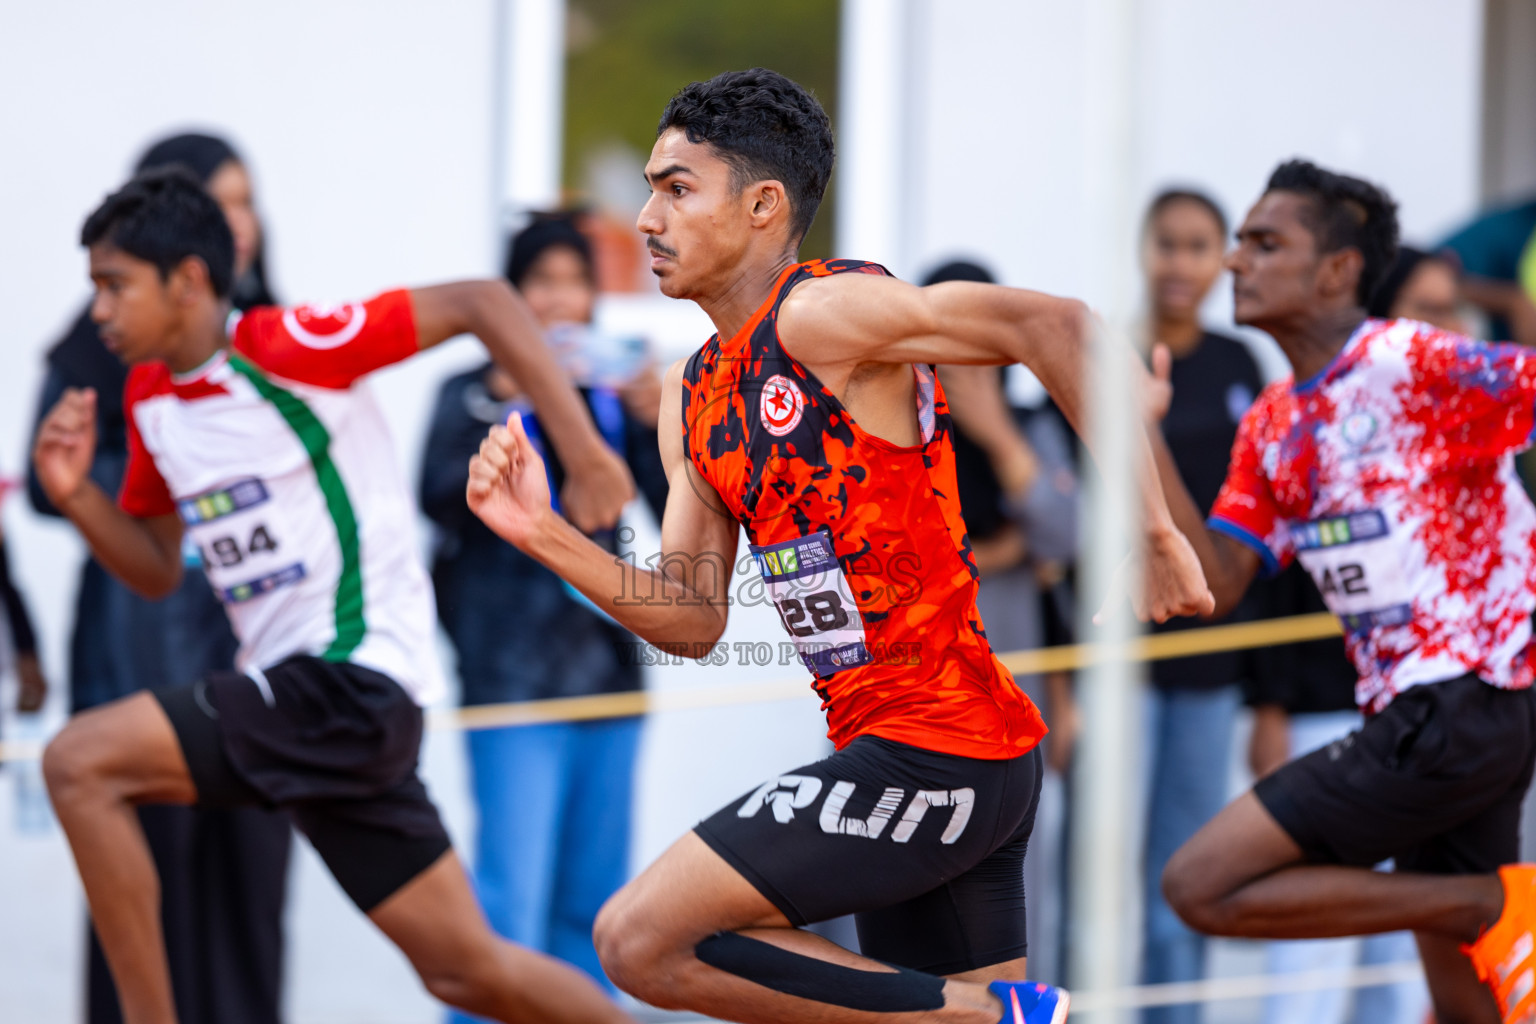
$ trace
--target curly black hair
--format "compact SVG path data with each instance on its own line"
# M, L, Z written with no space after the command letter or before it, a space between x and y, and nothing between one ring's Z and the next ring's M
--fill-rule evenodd
M781 74L761 67L722 73L705 82L692 82L672 97L662 115L656 136L676 127L682 129L691 143L708 143L732 166L732 184L738 191L754 181L772 179L783 183L791 207L791 229L797 241L809 230L826 189L834 161L834 144L830 122L822 106L810 92Z
M1399 241L1399 229L1395 202L1385 190L1367 181L1326 170L1300 158L1279 164L1271 176L1265 190L1290 192L1308 199L1309 213L1303 215L1303 222L1313 234L1320 252L1326 253L1354 247L1362 254L1363 266L1356 290L1358 303L1364 307L1396 257Z
M233 238L223 212L192 173L178 164L139 173L87 217L81 231L81 245L88 247L104 241L136 258L155 264L163 281L185 258L196 257L206 265L212 289L220 299L230 294L236 257Z

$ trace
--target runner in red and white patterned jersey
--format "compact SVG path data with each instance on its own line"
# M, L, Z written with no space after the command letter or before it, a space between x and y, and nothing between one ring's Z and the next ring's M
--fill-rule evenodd
M1536 416L1536 353L1518 346L1484 344L1413 321L1366 320L1327 367L1301 385L1288 378L1268 386L1243 420L1225 485L1209 517L1209 526L1250 546L1270 570L1300 559L1345 627L1347 646L1360 675L1356 698L1365 712L1380 712L1409 686L1442 681L1471 672L1493 686L1517 690L1532 685L1531 614L1536 608L1536 512L1514 471L1513 454L1529 445Z
M1237 320L1272 333L1295 372L1267 388L1242 422L1226 481L1205 529L1164 450L1158 464L1176 519L1195 545L1221 612L1237 600L1255 575L1300 559L1342 625L1360 677L1356 698L1369 717L1360 732L1276 770L1221 813L1175 855L1163 876L1169 901L1191 925L1206 932L1264 938L1322 937L1415 929L1440 1021L1525 1021L1536 1005L1536 965L1531 948L1536 870L1517 866L1519 810L1536 755L1531 613L1536 607L1536 511L1513 472L1513 454L1530 444L1536 420L1536 354L1508 345L1489 345L1412 321L1366 320L1363 301L1391 262L1398 236L1394 204L1375 186L1297 161L1281 166L1240 230L1232 257ZM1395 874L1370 868L1392 857Z

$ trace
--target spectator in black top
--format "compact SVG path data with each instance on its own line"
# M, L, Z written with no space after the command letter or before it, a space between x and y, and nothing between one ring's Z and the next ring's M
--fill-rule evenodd
M1222 485L1238 423L1263 386L1256 360L1239 340L1205 329L1200 318L1201 305L1221 275L1228 223L1218 206L1203 193L1173 189L1156 196L1145 217L1142 250L1150 308L1147 343L1168 348L1172 356L1172 400L1162 428L1181 475L1203 511L1209 511ZM1148 744L1143 981L1150 983L1193 981L1205 976L1206 939L1189 929L1164 901L1159 880L1171 854L1221 809L1226 801L1231 742L1247 667L1242 653L1221 653L1152 663L1146 720ZM1199 1004L1148 1009L1142 1019L1149 1024L1197 1024ZM1190 617L1152 627L1159 632L1207 625Z
M491 427L519 408L528 434L540 446L558 496L563 472L553 451L541 443L538 423L510 375L490 362L443 383L422 458L421 507L438 527L433 577L441 621L457 652L463 704L471 705L631 691L642 686L640 642L548 569L495 535L465 504L469 462ZM474 865L477 892L492 927L506 938L564 959L606 984L591 935L598 908L627 880L634 765L642 720L632 717L468 732L466 738L479 820ZM542 215L513 239L505 276L524 297L577 386L610 447L625 455L640 492L659 520L668 493L657 440L659 382L642 349L604 335L591 325L597 293L590 243L570 216ZM593 538L612 547L614 533Z
M292 830L283 814L254 807L229 809L161 805L138 810L161 880L165 942L180 1024L276 1024L281 1019L283 919ZM70 710L82 711L148 687L194 680L212 671L233 668L238 645L223 608L188 551L188 569L178 590L161 602L142 599L88 557L81 569L70 648ZM237 309L276 304L267 287L260 223L255 212L250 175L239 154L222 138L185 133L160 140L143 155L135 171L179 165L194 173L225 212L237 248L233 302ZM96 389L98 442L90 475L109 494L117 494L128 459L122 396L128 370L105 346L86 306L47 356L47 372L37 408L37 425L68 387ZM92 929L88 936L86 1024L114 1024L122 1020L111 975ZM28 495L38 513L57 516L31 470Z

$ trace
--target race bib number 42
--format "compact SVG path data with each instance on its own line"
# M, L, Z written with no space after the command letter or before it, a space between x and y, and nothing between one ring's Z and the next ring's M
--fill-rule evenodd
M1367 632L1377 627L1403 625L1411 619L1411 593L1408 586L1402 546L1394 543L1387 516L1375 509L1339 516L1322 518L1292 526L1291 533L1297 556L1312 577L1329 608L1351 633Z
M807 667L821 679L844 669L868 664L871 659L865 641L864 625L851 590L833 549L832 537L824 530L803 537L767 546L750 546L767 591Z

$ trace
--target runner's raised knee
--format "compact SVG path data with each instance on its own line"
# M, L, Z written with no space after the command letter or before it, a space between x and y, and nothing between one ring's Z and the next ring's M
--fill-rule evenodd
M70 723L47 744L42 757L42 770L50 796L55 804L77 798L80 794L105 781L106 772L100 744L94 740L77 724Z
M1224 905L1219 895L1210 891L1209 885L1194 868L1194 859L1187 854L1187 846L1176 852L1164 869L1161 882L1162 892L1167 903L1187 925L1196 930L1208 934L1224 934L1224 927L1230 927L1229 915L1224 912Z
M623 889L607 902L599 912L594 925L594 944L603 970L620 989L658 1007L668 1008L665 979L672 973L665 970L666 954L656 940L654 925L648 928L634 911L634 902Z

